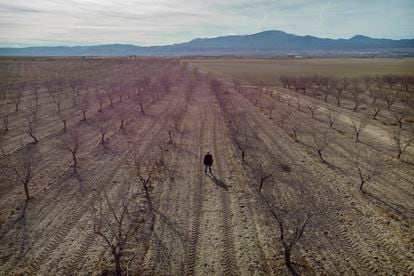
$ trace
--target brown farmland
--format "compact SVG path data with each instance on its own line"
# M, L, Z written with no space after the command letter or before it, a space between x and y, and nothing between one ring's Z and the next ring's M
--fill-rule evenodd
M274 69L274 60L261 60L252 66L247 59L223 64L225 60L204 60L152 59L0 59L0 110L1 122L0 143L0 275L324 275L414 275L414 132L412 60L402 60L356 61L382 69L355 71L350 67L338 71L333 67L313 72L309 63L302 71ZM214 157L213 174L204 174L203 157L208 150ZM335 71L335 77L323 70Z
M207 71L221 75L231 80L235 78L245 81L250 81L261 80L273 85L278 84L278 78L283 75L292 76L311 76L316 74L337 77L347 77L351 78L377 74L381 75L386 74L414 74L414 58L317 58L261 59L252 59L248 58L242 59L212 58L207 59L195 59L189 60L189 62Z

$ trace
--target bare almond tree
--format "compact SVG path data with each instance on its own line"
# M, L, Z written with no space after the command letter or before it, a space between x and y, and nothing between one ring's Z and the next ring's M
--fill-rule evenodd
M77 156L80 146L80 134L79 130L76 128L68 131L63 135L62 135L60 139L60 143L58 145L60 148L71 153L73 163L74 173L77 173L78 163Z
M328 215L326 206L325 208L319 206L312 208L304 205L303 195L296 200L294 198L287 202L281 199L277 199L269 193L258 193L260 199L264 206L265 212L269 212L275 223L275 233L278 233L279 240L282 246L284 263L287 269L291 275L296 276L300 275L298 268L291 258L293 258L292 254L294 249L303 237L306 231L314 225L318 225L318 228L323 226L322 220L317 220L317 218L322 217L322 213L325 213L324 216ZM302 189L297 193L303 194Z
M406 107L404 108L398 112L394 112L393 115L393 116L398 124L398 125L401 129L403 126L403 122L404 118L406 118L410 113L410 109Z
M2 113L1 116L0 115L3 124L3 128L4 132L6 132L10 129L8 127L9 125L9 114L7 113Z
M269 105L268 104L265 108L267 111L268 118L271 120L273 119L273 113L274 109L273 106Z
M351 91L352 98L354 102L353 112L356 112L358 108L361 104L363 101L361 95L362 97L362 89L360 88L358 83L356 83L352 86Z
M315 118L314 117L315 112L319 109L319 104L311 104L313 103L309 104L308 103L307 107L309 110L311 114L311 118Z
M15 106L15 112L18 112L19 110L19 105L20 105L23 93L22 92L20 89L15 90L17 91L13 91L13 93L11 95L11 99Z
M295 96L296 100L297 108L298 111L301 111L302 103L301 98L299 96Z
M279 126L282 130L284 126L284 124L291 116L291 111L288 111L282 110L282 112L279 117Z
M29 144L23 148L19 157L18 158L17 162L13 168L15 174L19 181L23 184L26 200L28 200L31 198L29 192L29 185L33 177L33 165L35 161L37 150L34 145Z
M333 109L329 109L327 113L326 114L327 117L329 122L329 127L332 128L333 128L333 126L339 116L339 111Z
M126 126L126 122L129 116L129 114L125 111L121 110L117 115L118 119L120 123L120 128L121 130L125 130Z
M392 91L383 91L381 95L382 99L387 103L387 109L390 110L391 110L392 105L395 103L398 97L397 93L396 93Z
M242 119L237 118L237 115L232 114L232 119L229 120L228 123L229 128L231 137L237 148L240 152L241 157L241 161L246 164L246 160L247 150L251 147L250 138L247 131L243 126L242 121Z
M359 189L362 193L365 184L370 181L376 176L380 175L383 167L383 162L381 158L378 158L378 155L374 152L370 150L365 146L359 144L355 144L355 146L353 149L351 158L356 169L360 180L359 185Z
M394 141L397 152L397 159L400 159L402 155L411 144L412 143L414 139L414 135L411 131L411 133L404 133L402 129L402 128L397 127L395 128L394 128L392 137Z
M110 105L108 106L113 107L113 103L115 95L114 96L113 92L109 89L107 93L106 94L110 102Z
M41 83L39 82L35 82L30 84L33 90L35 98L35 101L36 105L39 105L39 92L41 88Z
M4 157L5 151L4 147L6 143L5 134L6 133L1 133L0 131L0 151L1 155L3 155ZM0 160L1 161L1 158ZM1 166L1 163L0 164Z
M63 100L61 96L59 95L53 95L52 98L55 105L56 105L57 111L59 114L61 111L61 105Z
M355 134L355 142L359 142L360 137L363 132L367 126L368 124L368 119L365 117L364 117L360 119L356 118L351 118L351 125L353 130Z
M174 126L173 125L169 125L171 126L168 126L166 130L168 135L168 139L167 144L174 144L173 137L174 130Z
M372 103L374 104L370 104L372 105L370 106L373 112L372 118L373 120L377 120L377 117L379 113L380 113L382 109L383 111L383 106L381 104L377 103Z
M294 142L298 143L299 142L298 135L299 131L302 127L302 125L301 121L296 119L292 117L291 118L290 123L292 131L292 135L293 135Z
M101 185L101 193L97 204L92 209L93 232L100 237L101 243L105 249L109 251L113 257L115 269L115 275L122 276L122 267L123 259L128 242L134 241L139 232L143 227L142 222L142 215L140 203L139 190L133 181L129 181L125 186L118 187L115 192L115 195L110 195L104 185Z
M96 92L96 95L95 95L97 103L99 104L99 108L98 112L103 112L103 111L102 107L103 109L104 94L99 92Z
M319 158L322 163L326 163L325 159L323 157L322 153L329 145L332 139L332 136L328 129L324 130L314 129L311 134L312 134L312 146L317 152Z
M242 94L242 83L238 80L233 80L233 86L236 91L240 94Z
M37 118L31 113L26 112L25 117L26 124L25 128L25 132L33 139L33 143L35 144L38 143L37 132L38 125L37 120Z
M346 78L343 79L337 82L333 82L334 86L333 87L333 91L336 98L338 108L339 106L340 108L340 101L342 97L344 92L346 91L350 83L349 82Z
M103 145L105 145L105 136L106 134L109 130L111 122L109 117L105 115L100 115L95 122L95 125L101 136L101 142L99 142Z
M90 106L90 102L89 98L87 94L83 94L85 95L82 95L78 104L79 104L79 108L82 113L83 117L82 121L86 121L86 113Z
M293 276L300 276L292 261L292 250L302 238L305 231L309 224L310 220L317 214L313 213L308 213L305 211L297 211L298 215L293 216L292 214L290 219L288 219L281 214L281 210L278 215L275 210L271 211L273 218L277 221L278 225L279 233L279 238L282 244L284 250L283 254L284 256L284 261L285 265L289 271Z
M72 115L68 112L63 111L61 112L56 112L55 115L62 123L63 125L63 132L66 132L67 130L67 122L68 120L71 116Z
M372 100L371 104L376 104L377 101L381 94L381 90L377 87L371 87L367 90L369 91L369 95Z
M34 121L37 121L38 117L39 105L36 105L35 101L31 100L31 102L30 100L27 106L26 106L29 112L30 112L30 116L32 117Z
M329 82L328 85L321 90L324 96L323 95L324 99L323 97L324 102L327 102L328 100L328 98L331 93L332 89L332 86Z
M262 157L257 160L248 166L250 167L257 182L257 187L260 194L262 191L263 186L266 182L270 181L275 172L275 168L273 164L275 160L269 159L267 159Z

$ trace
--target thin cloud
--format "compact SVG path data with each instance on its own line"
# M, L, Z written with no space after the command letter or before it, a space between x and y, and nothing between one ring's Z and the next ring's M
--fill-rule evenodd
M328 1L321 9L320 16L319 14L320 19L318 25L320 27L322 27L324 23L325 19L325 14L331 3L331 1Z
M74 44L84 44L125 43L140 45L162 45L183 42L199 37L212 37L233 34L246 34L275 29L302 35L308 34L316 36L337 38L342 37L347 38L359 33L374 37L405 38L414 37L414 23L412 17L414 2L410 0L387 1L383 0L362 2L358 0L340 1L314 0L202 0L126 0L122 1L108 0L15 0L9 3L0 0L0 45L39 45L47 41L48 45Z

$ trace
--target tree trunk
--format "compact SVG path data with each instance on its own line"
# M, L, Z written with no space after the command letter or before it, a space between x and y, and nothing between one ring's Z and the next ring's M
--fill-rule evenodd
M294 139L294 140L296 143L299 142L297 138L297 133L295 129L293 129Z
M322 156L322 150L318 149L318 151L317 149L318 155L322 163L323 162L324 163L325 162Z
M30 179L30 172L27 172L26 178L24 182L24 190L26 198L26 200L29 200L30 198L28 186Z
M264 181L263 177L260 181L259 186L259 193L261 193Z
M117 276L121 276L122 275L121 262L120 257L121 257L119 253L114 253L115 269L115 273Z
M363 189L363 186L365 182L366 181L361 180L360 187L359 185L359 189L362 193Z
M77 170L77 163L76 152L72 152L72 157L74 164L74 171L76 174Z
M285 248L284 253L285 264L289 271L293 276L298 276L301 275L297 272L296 271L292 265L290 257L290 249Z
M84 111L82 111L83 117L83 121L86 121L86 112Z
M38 139L34 136L32 132L29 132L30 137L35 141L33 142L34 144L38 143Z

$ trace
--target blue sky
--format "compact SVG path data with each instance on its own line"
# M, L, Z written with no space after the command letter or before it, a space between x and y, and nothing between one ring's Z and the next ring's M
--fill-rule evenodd
M126 0L122 1L106 0L0 0L0 46L16 47L46 45L83 45L117 43L125 43L139 45L162 45L183 42L199 37L211 37L234 34L249 34L267 30L281 30L295 34L334 38L349 38L357 34L395 39L414 38L414 0L313 0L278 0L274 1L262 0L241 0L237 1L223 0L194 0L190 1L178 0Z

